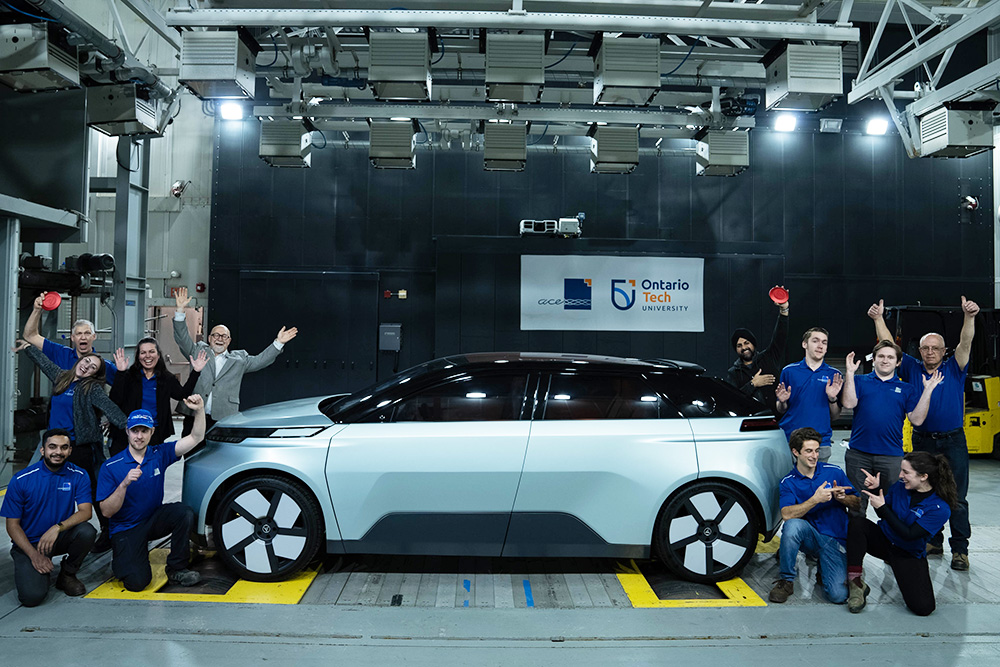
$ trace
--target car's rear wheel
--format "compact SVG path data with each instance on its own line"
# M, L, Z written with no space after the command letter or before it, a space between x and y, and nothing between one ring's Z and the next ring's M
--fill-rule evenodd
M752 504L743 492L724 483L703 481L694 483L673 497L661 510L654 533L654 550L670 570L680 577L697 582L709 583L725 580L736 576L749 560L756 549L758 531L757 522Z
M219 503L215 516L214 534L219 553L224 563L242 578L255 581L279 581L287 578L305 566L316 554L322 538L322 519L319 506L312 494L301 484L279 477L262 475L244 479L228 490Z

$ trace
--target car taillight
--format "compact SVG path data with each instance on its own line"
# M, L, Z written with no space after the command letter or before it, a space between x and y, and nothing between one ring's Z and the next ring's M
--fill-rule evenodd
M740 430L742 432L749 432L771 430L775 430L779 428L777 420L772 417L767 418L755 419L746 419L741 423Z

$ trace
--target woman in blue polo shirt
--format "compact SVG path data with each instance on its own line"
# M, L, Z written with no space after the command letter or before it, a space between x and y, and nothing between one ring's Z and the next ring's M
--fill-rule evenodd
M906 454L901 465L900 480L885 493L880 488L877 495L868 490L863 490L879 518L877 525L862 516L850 518L847 536L848 610L858 614L865 606L869 588L862 580L862 567L865 554L872 554L890 565L907 607L917 615L926 616L933 612L936 605L926 557L926 545L929 539L938 533L948 521L957 498L956 484L946 457L917 451ZM866 472L865 487L876 490L880 485L879 475L872 476Z
M127 414L139 409L145 409L153 416L155 427L149 446L158 445L174 434L171 399L181 400L191 395L201 372L207 362L207 353L202 351L197 358L190 357L191 369L188 381L183 385L167 369L159 346L155 338L144 338L137 343L137 363L130 365L122 347L115 352L114 357L118 371L110 394L112 400ZM112 433L112 443L109 449L112 455L126 449L128 441L124 428L113 428Z

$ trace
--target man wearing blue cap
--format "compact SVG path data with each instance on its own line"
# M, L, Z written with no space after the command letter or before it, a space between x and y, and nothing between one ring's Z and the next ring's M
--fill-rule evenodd
M193 510L180 502L163 504L165 470L205 438L205 413L202 397L195 394L183 400L195 415L192 432L179 440L148 447L156 424L147 410L135 410L129 415L126 425L128 448L103 463L99 474L97 497L100 509L109 520L113 552L112 571L127 589L134 592L142 591L150 583L152 576L148 553L148 541L170 535L171 541L166 566L166 572L169 583L190 586L200 583L201 575L188 569L189 549L189 536L195 519Z

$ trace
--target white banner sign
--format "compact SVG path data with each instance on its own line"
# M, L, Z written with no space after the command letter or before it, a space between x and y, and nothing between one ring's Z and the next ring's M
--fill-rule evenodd
M521 256L521 330L671 331L700 332L704 330L703 290L704 260L700 258L614 257L558 255L558 256Z

